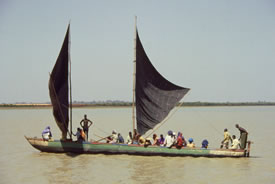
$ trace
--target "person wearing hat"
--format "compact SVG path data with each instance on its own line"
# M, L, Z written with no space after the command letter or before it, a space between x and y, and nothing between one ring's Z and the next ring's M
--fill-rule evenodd
M224 130L224 138L222 142L221 143L220 149L221 147L221 150L224 146L227 150L229 147L229 142L230 140L232 144L232 139L230 134L227 129L226 127Z
M112 133L110 143L118 143L118 135L116 130L113 130Z
M195 144L193 138L189 138L188 141L189 143L187 145L188 148L195 148Z

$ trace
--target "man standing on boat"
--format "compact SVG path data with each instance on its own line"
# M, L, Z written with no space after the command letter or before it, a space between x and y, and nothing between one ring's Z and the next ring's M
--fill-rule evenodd
M248 133L245 129L241 127L237 124L235 125L236 127L240 132L240 139L239 137L240 143L240 147L241 149L245 149L246 147L246 145Z
M80 121L80 125L83 129L84 132L86 136L86 141L88 141L88 133L89 127L94 123L88 119L87 120L87 116L85 113L84 117L85 118Z
M232 139L230 134L227 129L226 127L224 130L224 138L222 142L221 143L220 149L221 147L221 149L225 146L226 149L230 148L229 147L229 141L233 142L232 141Z

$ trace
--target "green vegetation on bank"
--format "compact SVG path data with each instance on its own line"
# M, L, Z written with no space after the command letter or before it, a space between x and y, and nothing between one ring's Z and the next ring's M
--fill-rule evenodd
M275 102L186 102L181 105L183 106L275 106Z
M275 102L184 102L181 106L187 107L206 106L275 106ZM80 101L82 102L74 101L73 103L73 107L129 107L133 106L131 102L119 101L113 101L107 100L109 101L101 101L97 102L97 101L90 102L86 102ZM30 108L35 107L33 108L42 107L51 107L51 103L23 103L7 104L3 104L5 103L1 104L0 103L0 107L9 108L9 107L18 108Z

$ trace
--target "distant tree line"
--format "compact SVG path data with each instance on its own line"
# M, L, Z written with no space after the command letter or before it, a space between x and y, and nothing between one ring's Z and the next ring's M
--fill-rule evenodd
M275 104L275 102L264 102L258 101L260 102L186 102L181 105L183 106L274 106ZM180 105L179 103L178 105Z
M201 106L275 106L275 102L266 102L262 101L256 102L202 102L198 101L200 102L185 102L181 105L181 103L178 103L178 106L192 106L190 107ZM105 101L93 101L89 102L81 101L73 101L73 107L108 107L106 106L115 107L128 107L132 106L132 102L117 100L107 100ZM51 103L50 102L40 103L33 103L21 102L19 103L10 104L6 104L4 103L0 104L0 107L51 107Z

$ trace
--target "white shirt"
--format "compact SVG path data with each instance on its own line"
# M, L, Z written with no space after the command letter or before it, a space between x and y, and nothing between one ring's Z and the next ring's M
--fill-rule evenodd
M112 134L112 141L109 143L117 143L118 141L118 134L114 134L116 133Z
M234 139L230 148L231 149L237 149L240 144L239 140L237 138L235 139Z
M50 136L50 133L48 132L43 134L42 133L42 138L46 140L49 140Z
M167 147L171 147L172 146L174 142L174 138L173 138L169 135L167 135L165 139L164 145Z
M128 134L126 141L127 144L132 144L132 140Z

